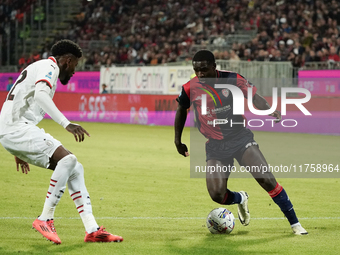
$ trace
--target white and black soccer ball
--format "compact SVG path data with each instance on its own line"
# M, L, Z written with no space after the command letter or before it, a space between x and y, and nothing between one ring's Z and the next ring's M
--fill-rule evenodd
M235 219L233 214L228 209L224 208L216 208L211 211L207 217L206 223L207 225L208 230L213 234L230 234L234 228L235 224Z

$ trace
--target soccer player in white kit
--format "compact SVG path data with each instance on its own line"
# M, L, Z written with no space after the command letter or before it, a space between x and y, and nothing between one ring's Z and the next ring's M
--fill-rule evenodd
M84 176L84 170L82 165L73 154L63 147L61 143L43 130L36 126L43 118L46 112L56 122L61 125L69 132L73 134L77 142L83 142L85 134L89 136L88 132L78 124L71 123L58 109L52 100L55 91L58 77L62 84L66 85L74 73L79 60L82 56L82 50L77 44L69 40L61 40L51 47L52 56L47 59L35 62L22 71L19 77L9 92L0 114L0 142L7 151L14 155L18 171L20 166L23 173L30 171L29 164L54 170L50 182L42 213L33 223L33 227L49 240L57 244L62 243L55 230L53 218L55 209L64 192L67 184L70 195L74 202L86 229L84 242L118 242L123 241L122 237L110 234L103 227L99 227L92 213L92 208L89 195L85 185Z

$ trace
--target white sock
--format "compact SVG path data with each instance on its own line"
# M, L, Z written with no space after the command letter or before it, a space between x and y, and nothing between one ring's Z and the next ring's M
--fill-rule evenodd
M292 228L296 226L301 226L301 224L299 222L291 225Z
M63 158L58 162L54 171L51 177L50 184L45 201L44 207L42 212L38 219L45 221L53 219L56 206L59 202L64 192L66 187L66 183L76 164L77 158L73 154L69 154Z
M92 213L92 207L89 194L86 188L85 184L84 175L84 171L83 167L81 163L77 162L73 172L68 181L68 187L70 195L74 202L82 220L87 233L91 233L97 231L99 227Z
M243 204L245 200L245 198L243 194L242 193L238 193L241 195L241 200L240 204Z

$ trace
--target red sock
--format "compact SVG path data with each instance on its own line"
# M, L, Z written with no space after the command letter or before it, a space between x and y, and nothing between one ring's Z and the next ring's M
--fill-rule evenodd
M278 183L277 183L274 189L268 192L268 193L272 198L275 197L282 191L283 187Z

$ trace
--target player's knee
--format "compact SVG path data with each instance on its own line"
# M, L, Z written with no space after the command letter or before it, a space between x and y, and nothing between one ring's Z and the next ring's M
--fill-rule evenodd
M77 159L75 155L71 154L68 155L63 158L62 157L62 161L66 164L68 169L73 170L75 167L77 163Z
M212 189L214 190L209 190L209 193L212 200L217 203L221 203L223 201L226 194L225 193L225 189L224 191L217 189Z
M274 189L276 185L276 181L275 179L267 178L260 178L255 180L257 180L257 181L263 189L264 189L268 192Z
M78 162L77 161L75 168L75 169L77 172L78 173L83 175L84 173L84 169L82 164Z
M72 172L71 173L70 178L69 176L69 181L71 181L78 177L79 176L84 176L84 169L82 165L82 164L77 161L75 166Z

